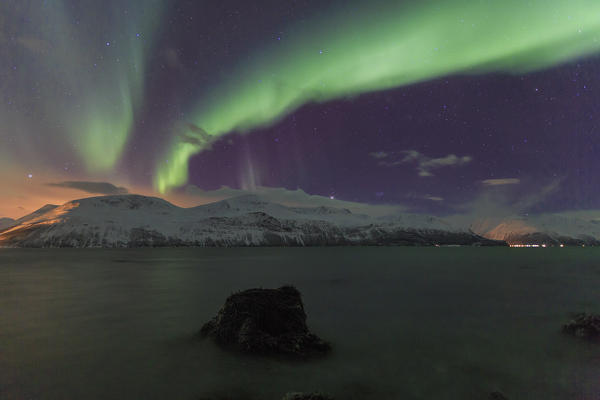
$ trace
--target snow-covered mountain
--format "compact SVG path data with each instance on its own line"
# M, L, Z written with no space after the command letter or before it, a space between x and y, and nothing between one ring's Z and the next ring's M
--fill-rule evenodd
M501 219L494 218L480 219L474 221L470 228L473 232L490 239L503 240L510 244L544 244L554 246L562 244L567 245L600 245L600 220L582 215L548 214L540 214L538 215L520 216Z
M345 209L330 207L290 207L270 202L258 196L246 195L192 208L180 208L162 199L137 195L118 195L87 198L69 202L60 206L48 205L33 213L15 221L15 225L0 232L0 246L19 247L130 247L153 246L303 246L326 245L501 245L505 243L483 238L468 231L454 229L447 223L437 218L429 216L405 214L384 218L378 218L355 214Z

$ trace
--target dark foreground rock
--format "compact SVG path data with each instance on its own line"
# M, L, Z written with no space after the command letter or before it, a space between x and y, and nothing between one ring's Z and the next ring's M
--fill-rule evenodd
M501 392L495 391L489 394L489 400L508 400Z
M249 289L229 296L217 316L203 326L200 332L201 337L212 337L220 346L236 348L242 352L260 354L277 354L302 358L327 353L330 349L330 345L309 331L305 321L307 317L303 305L300 292L293 286L285 286L278 289Z
M287 393L283 398L282 400L333 400L333 398L329 396L319 393L310 393L290 392L292 393Z
M582 313L575 316L575 318L567 324L563 326L563 332L579 337L590 339L600 339L600 315L594 315Z

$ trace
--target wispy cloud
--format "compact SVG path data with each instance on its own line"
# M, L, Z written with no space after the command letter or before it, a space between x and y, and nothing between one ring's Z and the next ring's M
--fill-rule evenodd
M432 201L430 202L439 203L445 201L444 197L438 196L440 195L435 195L428 193L425 194L413 192L409 192L404 195L405 199L413 205L413 207L415 203L422 205L432 204L427 202L423 202L423 200ZM413 211L415 210L410 210Z
M390 154L386 152L382 151L376 151L378 152L373 152L369 153L369 156L376 159L382 159L387 158Z
M435 175L430 171L432 170L452 166L457 166L464 165L472 161L472 156L457 156L454 154L450 154L444 157L436 158L431 158L421 155L418 159L418 165L417 169L419 172L419 176L426 177Z
M435 158L427 156L415 150L407 150L398 153L400 157L390 157L391 154L381 151L368 154L375 159L380 159L379 164L381 166L391 167L403 164L416 163L416 168L420 177L429 177L434 176L433 170L453 166L459 166L467 164L472 161L472 156L458 156L454 154L449 154L442 157Z
M64 181L66 182L52 183L47 184L48 186L79 190L85 192L93 194L113 195L126 194L130 191L123 187L118 187L110 183L106 182L75 181Z
M490 186L507 185L518 184L520 183L520 179L516 178L502 178L500 179L487 179L482 181L481 183L485 186Z
M531 212L558 192L562 183L565 178L557 178L550 181L543 182L527 181L528 185L483 185L479 194L470 201L462 204L456 208L457 214L445 217L446 219L460 226L468 227L473 221L482 220L492 225L507 217L520 215Z

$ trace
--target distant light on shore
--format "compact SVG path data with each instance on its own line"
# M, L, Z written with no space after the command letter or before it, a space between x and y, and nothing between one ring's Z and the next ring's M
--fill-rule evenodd
M510 247L515 247L520 248L524 247L529 248L538 248L555 247L553 246L549 246L546 244L509 244ZM563 244L559 244L558 247L563 248L566 246ZM585 247L585 245L582 245L582 247Z

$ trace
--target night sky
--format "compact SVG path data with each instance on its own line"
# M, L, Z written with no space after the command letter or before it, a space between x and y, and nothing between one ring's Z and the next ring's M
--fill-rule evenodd
M346 201L401 206L404 210L442 215L466 213L482 207L491 212L532 213L600 209L600 129L600 2L588 0L522 0L350 1L138 1L11 0L0 2L0 122L0 216L19 216L44 204L92 195L130 192L157 195L183 205L200 204L220 187L262 192L278 187Z

